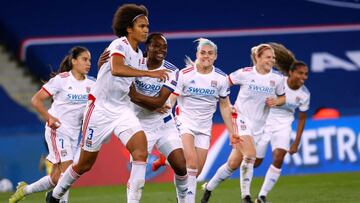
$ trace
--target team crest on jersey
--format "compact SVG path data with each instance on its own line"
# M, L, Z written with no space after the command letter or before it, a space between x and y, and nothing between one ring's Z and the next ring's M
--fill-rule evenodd
M121 44L117 46L116 49L122 52L124 52L124 48Z
M128 43L127 39L123 39L122 41L126 44L129 45L129 41Z
M211 83L211 87L217 87L217 81L216 80L212 80Z
M69 85L68 90L72 90L72 87L70 86Z
M86 87L86 92L89 93L90 93L91 89L91 87Z
M296 104L300 103L301 98L297 96L295 100Z
M274 80L270 80L270 86L273 87L275 86L275 81Z
M67 155L67 150L63 149L65 150L61 150L61 156L64 157Z

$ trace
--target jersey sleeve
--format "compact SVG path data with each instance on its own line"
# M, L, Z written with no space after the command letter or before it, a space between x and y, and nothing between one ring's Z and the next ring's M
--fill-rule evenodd
M221 98L225 98L230 94L230 90L228 77L227 74L225 78L223 78L222 84L219 90L219 95Z
M58 75L52 78L46 83L42 86L42 89L46 91L50 96L52 96L56 94L61 91L63 85L61 80L63 79Z
M303 112L307 111L309 109L310 101L310 95L308 95L308 96L303 103L299 106L299 110Z
M280 80L279 81L279 82L275 88L275 92L277 96L280 96L285 95L285 88L284 83L285 77L281 76Z
M184 86L183 75L184 74L180 71L178 71L176 75L175 76L176 80L177 78L177 84L173 93L177 95L181 95L182 90Z
M245 74L246 74L243 68L240 69L236 71L231 73L228 78L229 78L229 81L234 85L241 85L243 80L244 80Z
M121 38L114 41L109 45L108 49L110 52L110 56L119 55L123 56L125 59L126 55L126 50L129 45L127 40L123 38Z
M177 69L173 71L172 71L170 75L169 74L169 79L167 80L166 81L163 85L163 87L167 88L172 92L174 92L176 88L177 84L177 79L179 72L179 70Z

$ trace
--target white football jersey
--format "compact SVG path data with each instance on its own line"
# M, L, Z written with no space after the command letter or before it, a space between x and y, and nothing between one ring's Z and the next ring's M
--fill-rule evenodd
M104 63L98 73L97 80L96 84L91 93L95 98L95 105L105 110L107 114L117 118L122 111L122 106L125 105L130 106L130 99L128 95L130 85L134 81L134 77L121 77L113 76L111 73L110 61ZM137 52L132 48L126 37L122 37L115 40L109 45L108 50L110 50L110 56L119 55L124 57L125 64L137 69L140 67L140 63L144 62L143 57L142 51L138 48Z
M283 105L278 107L272 108L271 107L270 113L266 122L267 127L269 124L274 130L279 129L280 129L284 126L290 126L293 121L294 121L294 114L296 109L299 108L300 111L304 112L308 110L309 109L310 99L310 93L308 89L307 89L305 85L296 90L290 89L287 83L287 76L284 82L285 89L286 95L286 103Z
M77 80L70 71L61 73L50 79L47 83L43 85L42 89L49 93L53 98L53 102L50 109L48 111L51 115L59 119L64 130L65 129L78 131L81 129L81 125L83 117L84 110L88 99L88 95L95 83L95 78L88 76L87 75L85 80Z
M165 81L162 81L156 78L143 77L139 77L135 78L135 82L134 82L137 92L144 95L151 96L158 96L161 88L166 88L173 92L177 84L177 78L179 71L177 67L167 61L164 60L163 64L156 70L164 69L168 69L172 71L169 74L169 79ZM132 104L135 113L139 119L143 128L146 130L154 129L160 127L165 123L172 119L171 110L169 113L163 114L146 109L135 104ZM148 70L145 59L145 62L140 65L140 70ZM170 105L170 101L168 99L167 103Z
M251 122L252 130L255 133L263 129L267 117L269 113L270 108L266 106L265 102L267 97L273 97L280 96L285 94L284 83L284 78L282 74L276 70L272 70L266 74L262 74L258 73L255 66L251 67L242 68L230 74L229 77L230 81L235 85L239 84L240 88L235 104L236 108L240 115L245 116Z
M225 98L229 95L229 91L227 75L218 68L214 67L211 73L205 74L198 73L196 66L191 66L183 69L179 72L178 84L174 93L179 96L177 99L178 104L177 109L177 116L182 120L186 120L186 123L192 126L185 126L188 128L208 135L211 131L213 114L216 111L217 103L220 97Z

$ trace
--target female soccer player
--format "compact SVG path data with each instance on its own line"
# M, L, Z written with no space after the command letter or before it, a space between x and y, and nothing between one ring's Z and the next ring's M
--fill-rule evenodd
M229 79L231 84L239 84L240 88L235 105L237 112L237 116L236 125L238 133L243 141L239 142L239 137L230 136L230 140L234 147L226 163L220 167L214 176L205 187L205 192L201 202L207 202L213 189L221 182L229 177L237 168L241 167L240 182L243 202L247 203L252 202L250 194L250 186L253 174L253 169L256 157L263 158L265 154L264 148L267 144L266 136L263 135L266 119L272 107L283 105L285 102L285 92L283 83L284 77L278 71L272 70L275 63L275 56L274 49L268 44L261 44L251 49L251 58L254 65L253 67L242 68L230 74Z
M212 118L219 100L221 114L228 130L231 135L235 133L232 127L231 109L228 95L229 93L227 75L219 69L214 67L214 63L217 58L217 48L216 44L209 40L204 38L197 39L198 43L195 62L189 61L188 66L180 71L176 89L170 97L173 105L177 99L178 104L176 111L176 121L181 134L188 174L188 185L187 202L195 202L196 188L196 178L201 172L205 162L210 144L210 139L212 124Z
M60 198L81 175L90 170L96 159L102 143L108 140L112 134L115 134L127 148L133 158L130 176L127 189L127 202L138 202L140 201L145 181L145 175L147 154L147 142L145 134L138 120L130 106L130 99L128 95L130 85L134 79L133 77L151 77L158 78L162 80L167 79L169 70L160 70L150 71L138 70L140 64L143 60L143 55L138 45L146 40L149 28L148 15L147 9L143 5L125 4L118 8L114 16L113 23L113 28L114 32L119 38L114 40L109 46L110 54L110 61L102 65L97 77L97 81L94 88L90 94L87 108L85 114L83 125L83 145L78 163L74 164L66 170L62 178L54 189L52 197L48 202L58 202Z
M298 61L294 61L291 65L285 66L278 66L283 73L287 76L284 83L286 95L286 102L284 105L272 108L266 122L265 133L269 137L271 144L273 161L266 174L265 179L260 192L256 201L258 203L267 203L266 197L280 177L281 170L284 158L287 152L291 155L297 152L305 125L306 119L306 112L309 108L310 98L310 93L304 84L308 77L308 67L304 62ZM296 136L294 142L290 145L291 130L291 125L294 120L294 116L296 109L299 109ZM282 49L280 44L273 43L270 45L276 49Z
M89 92L95 83L95 79L86 75L90 71L91 59L90 52L84 47L73 47L69 52L60 65L59 74L49 80L32 98L32 104L46 122L45 131L45 137L49 150L47 158L52 164L51 174L29 185L24 182L20 182L15 193L9 198L9 203L14 203L22 200L25 196L33 193L47 190L53 188L57 183L61 174L73 163L74 158L78 144L78 139L81 128L81 123ZM51 98L53 101L50 110L47 110L44 105L44 101ZM68 198L66 194L61 201L66 203Z
M154 145L156 145L159 150L168 160L175 173L175 182L178 200L180 202L185 202L185 198L187 189L187 175L186 164L179 132L176 127L171 111L167 111L166 113L160 113L154 110L161 108L167 103L168 98L175 88L177 83L177 77L179 70L174 65L167 61L165 59L167 52L167 42L164 36L160 33L154 33L149 35L145 44L147 58L141 63L140 68L142 70L148 70L167 69L171 70L168 81L160 81L154 78L138 77L135 80L134 85L131 89L129 95L132 101L138 105L133 105L135 113L139 119L141 124L145 131L148 143L148 153L152 152Z

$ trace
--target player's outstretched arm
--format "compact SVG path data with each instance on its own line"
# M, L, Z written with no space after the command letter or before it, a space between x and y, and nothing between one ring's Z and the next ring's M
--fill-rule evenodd
M124 58L125 57L117 55L113 55L115 56L111 56L110 61L111 59L111 72L113 76L124 77L145 77L158 78L162 80L165 80L169 78L169 72L171 72L171 71L167 69L163 69L151 71L139 70L131 67L125 64Z
M307 112L299 112L298 115L298 123L297 128L296 137L290 148L289 153L292 154L297 153L299 145L301 140L302 134L304 130L307 116L306 113Z

